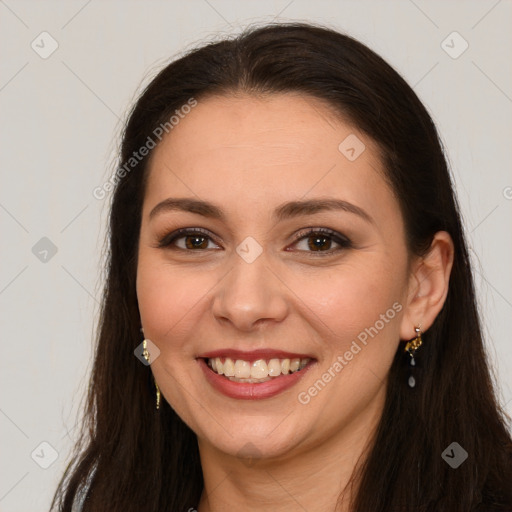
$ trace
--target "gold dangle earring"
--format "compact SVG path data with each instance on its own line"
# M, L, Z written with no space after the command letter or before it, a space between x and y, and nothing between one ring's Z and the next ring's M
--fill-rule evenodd
M160 390L153 375L153 379L156 389L156 407L157 411L160 408L161 396ZM149 364L151 363L150 358L150 354L147 347L147 341L145 338L143 341L143 349L142 354L143 356Z
M409 353L410 357L409 364L412 368L411 367L410 374L408 380L408 384L410 388L414 388L416 385L416 379L414 375L415 373L413 369L417 365L414 356L417 350L423 343L422 336L422 332L419 325L418 327L415 327L416 337L406 343L405 348L405 352Z

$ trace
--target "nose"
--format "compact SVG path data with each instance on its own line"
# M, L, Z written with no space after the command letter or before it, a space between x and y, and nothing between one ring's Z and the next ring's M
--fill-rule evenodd
M250 264L234 253L233 267L220 282L212 303L212 311L215 318L220 322L231 324L237 331L251 331L267 323L279 323L285 318L288 312L288 302L286 296L289 291L273 269L271 269L264 253Z

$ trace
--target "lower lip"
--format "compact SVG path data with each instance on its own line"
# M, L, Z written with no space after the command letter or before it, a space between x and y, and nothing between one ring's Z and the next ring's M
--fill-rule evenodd
M314 360L310 361L302 370L287 375L283 375L261 383L247 383L235 382L230 380L224 376L218 374L211 370L204 359L201 358L197 360L209 383L217 390L230 398L252 400L268 398L272 397L294 386L307 372L315 362Z

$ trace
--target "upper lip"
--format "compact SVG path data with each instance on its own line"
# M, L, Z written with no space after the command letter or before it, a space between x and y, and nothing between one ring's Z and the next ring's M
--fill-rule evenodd
M306 358L315 359L312 355L307 354L293 353L280 350L264 349L260 349L249 351L244 351L232 349L220 349L204 353L198 356L198 358L205 358L228 357L235 360L238 359L250 362L260 359L268 360L273 359L293 359L297 358L302 359Z

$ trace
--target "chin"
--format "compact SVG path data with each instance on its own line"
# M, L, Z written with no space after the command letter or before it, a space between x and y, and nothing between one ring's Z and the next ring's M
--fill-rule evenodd
M247 417L243 422L231 422L229 433L221 429L214 432L209 432L202 436L210 444L220 451L232 456L256 460L261 459L269 459L284 456L299 445L302 436L297 425L288 424L284 426L283 418L268 418L262 421L251 421L251 417ZM235 434L230 435L230 431Z

